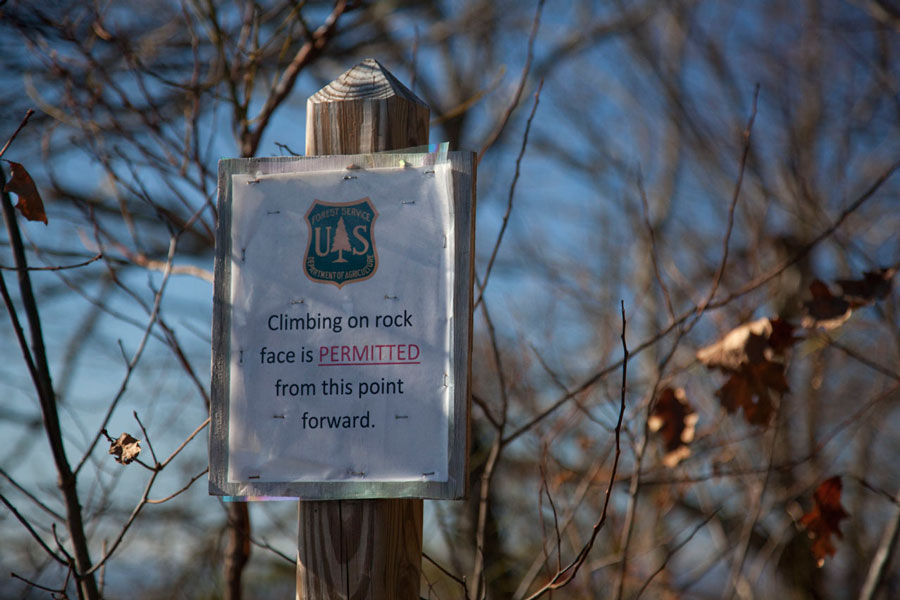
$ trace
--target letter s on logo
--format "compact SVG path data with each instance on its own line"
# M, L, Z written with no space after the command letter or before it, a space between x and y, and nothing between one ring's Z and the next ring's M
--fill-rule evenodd
M365 231L367 227L366 225L359 225L353 228L353 234L356 239L362 242L363 246L361 250L353 249L353 255L361 255L366 253L369 249L369 242L361 235L360 230Z

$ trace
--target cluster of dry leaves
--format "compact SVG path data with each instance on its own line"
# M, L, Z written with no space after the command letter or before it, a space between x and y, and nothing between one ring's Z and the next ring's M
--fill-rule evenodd
M696 355L699 362L712 369L721 371L728 378L715 394L725 411L732 416L741 410L748 424L765 427L772 422L779 399L790 390L787 377L788 352L798 342L815 330L832 330L844 324L856 309L872 304L890 293L893 277L899 269L895 266L865 273L861 279L835 281L841 292L834 294L827 284L817 279L810 286L811 299L804 303L804 316L799 326L780 318L762 318L736 327L714 343L700 349ZM698 416L690 404L683 389L666 387L657 395L648 424L650 430L660 435L664 451L663 464L672 468L691 453L689 445L693 439ZM836 552L830 535L840 536L839 522L848 516L840 503L841 483L839 478L833 477L821 483L814 493L814 507L800 521L811 538L813 555L821 567L826 557Z

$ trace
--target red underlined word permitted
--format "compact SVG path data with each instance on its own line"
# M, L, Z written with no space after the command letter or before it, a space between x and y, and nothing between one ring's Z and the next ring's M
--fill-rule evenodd
M319 366L339 366L392 365L419 364L420 348L415 344L369 344L367 345L336 345L319 347Z

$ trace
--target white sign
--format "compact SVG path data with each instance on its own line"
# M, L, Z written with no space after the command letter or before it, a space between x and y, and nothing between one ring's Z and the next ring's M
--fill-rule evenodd
M233 482L446 481L448 476L448 435L451 412L452 299L454 254L451 207L450 165L446 163L427 167L341 170L260 176L232 174L231 245L231 304L228 457L227 478Z

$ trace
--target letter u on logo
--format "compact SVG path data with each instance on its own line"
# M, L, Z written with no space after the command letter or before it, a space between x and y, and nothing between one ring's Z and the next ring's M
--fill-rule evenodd
M325 238L325 247L322 251L321 244L321 227L315 227L315 239L314 243L316 256L323 257L327 256L330 250L331 227L326 227Z

